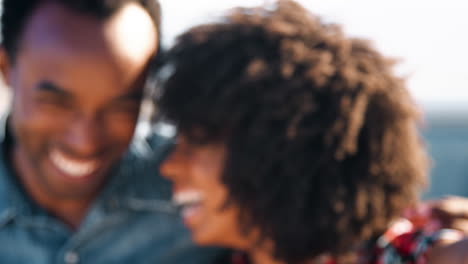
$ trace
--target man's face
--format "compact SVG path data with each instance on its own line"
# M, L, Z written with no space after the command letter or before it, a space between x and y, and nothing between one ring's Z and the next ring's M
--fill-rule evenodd
M144 9L135 4L128 4L112 17L102 20L89 16L78 14L50 1L42 4L33 14L27 22L20 40L19 50L14 64L8 63L5 71L8 84L13 90L13 103L10 123L15 139L14 159L18 171L28 175L26 181L37 191L62 199L81 199L95 195L104 183L113 165L119 160L131 141L138 116L148 62L155 53L157 48L156 30L149 16Z

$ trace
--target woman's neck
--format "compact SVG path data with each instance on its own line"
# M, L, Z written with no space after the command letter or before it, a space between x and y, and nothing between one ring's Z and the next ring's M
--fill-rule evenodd
M253 264L285 264L285 262L279 261L274 258L271 253L260 249L254 249L248 252L249 256L252 263Z

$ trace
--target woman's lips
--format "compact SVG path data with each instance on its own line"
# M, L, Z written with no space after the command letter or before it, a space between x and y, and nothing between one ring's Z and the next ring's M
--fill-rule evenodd
M193 219L200 211L202 207L203 195L200 191L191 189L189 190L183 190L174 192L173 197L173 203L180 209L181 215L185 223L189 224Z

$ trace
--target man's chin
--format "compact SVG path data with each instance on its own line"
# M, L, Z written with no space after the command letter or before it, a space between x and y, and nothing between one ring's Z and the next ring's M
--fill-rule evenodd
M95 196L100 191L107 180L110 170L103 167L96 170L91 173L79 175L79 176L65 172L53 166L45 166L46 168L42 171L44 183L47 185L48 192L57 198L74 200L83 199L89 199Z
M47 189L50 194L58 199L65 200L89 200L96 196L102 189L106 180L104 179L87 183L88 182L75 182L71 183L70 181L65 182L49 178L45 183Z

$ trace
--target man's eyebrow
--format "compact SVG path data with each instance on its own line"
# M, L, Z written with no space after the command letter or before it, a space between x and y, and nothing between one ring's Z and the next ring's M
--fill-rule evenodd
M42 81L37 85L36 89L40 91L43 91L56 94L58 95L65 96L67 97L71 95L69 92L58 86L49 81Z

